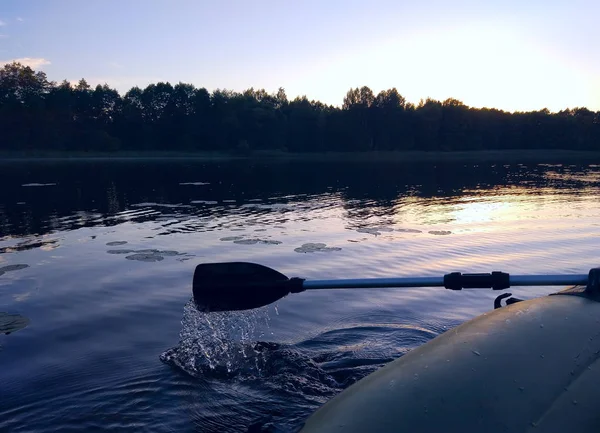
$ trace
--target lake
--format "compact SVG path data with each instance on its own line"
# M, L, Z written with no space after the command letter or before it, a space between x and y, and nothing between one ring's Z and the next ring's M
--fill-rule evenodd
M316 279L443 276L447 272L488 272L499 270L513 274L584 273L599 264L595 255L600 244L600 165L586 161L570 164L427 162L360 162L250 161L17 161L0 163L0 330L7 331L7 318L25 317L10 335L0 335L0 431L21 432L87 431L218 432L291 432L317 407L362 377L448 329L490 309L497 294L489 290L448 291L442 288L323 290L291 295L267 307L241 312L199 313L190 302L194 266L206 262L249 261L267 265L289 276ZM523 299L549 294L561 287L512 288L509 293Z

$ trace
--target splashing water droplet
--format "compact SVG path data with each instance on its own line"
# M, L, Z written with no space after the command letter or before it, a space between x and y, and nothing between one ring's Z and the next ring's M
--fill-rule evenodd
M251 360L256 369L253 374L260 375L261 357L261 351L256 348L255 342L257 337L264 333L259 327L263 325L269 326L268 306L250 311L219 312L203 313L198 311L192 299L185 305L179 343L177 347L168 350L161 355L161 361L174 364L192 376L197 376L205 374L223 374L230 375L235 374L242 368L246 369L249 363L245 360Z

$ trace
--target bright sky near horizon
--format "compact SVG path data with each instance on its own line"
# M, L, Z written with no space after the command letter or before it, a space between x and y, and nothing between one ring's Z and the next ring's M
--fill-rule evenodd
M303 0L297 1L267 0L105 0L101 2L74 0L0 0L0 63L18 60L46 73L49 79L57 81L84 78L92 85L106 83L123 93L135 85L142 87L157 81L186 82L212 91L218 88L240 91L252 87L274 92L282 86L290 99L299 95L340 106L346 93L352 87L368 86L375 92L394 87L413 104L426 97L441 100L452 96L471 106L525 111L547 108L551 111L584 106L595 111L600 110L600 24L600 2L596 0L496 0L492 1L458 0L451 2L440 0Z

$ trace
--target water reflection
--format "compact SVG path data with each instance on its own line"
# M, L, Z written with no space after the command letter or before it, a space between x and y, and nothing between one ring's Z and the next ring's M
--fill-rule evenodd
M380 225L395 225L417 221L428 224L484 222L510 216L514 209L531 195L544 196L544 200L561 201L566 193L571 200L581 197L580 205L597 192L600 185L600 173L597 165L499 164L464 165L460 163L376 164L283 162L277 163L125 163L86 162L82 163L59 163L15 164L3 166L3 184L0 190L0 236L41 235L58 231L97 226L111 226L127 222L161 221L164 230L157 234L164 235L179 232L211 231L225 228L273 226L305 219L327 219L336 211L350 229L368 228L374 220Z
M55 431L107 428L126 430L235 432L271 423L291 429L322 402L376 368L468 318L493 308L494 293L419 289L312 291L289 297L256 316L203 316L189 309L190 279L197 262L245 260L266 264L291 276L322 279L441 275L449 271L530 273L585 272L597 265L600 167L583 164L575 166L522 165L301 163L89 163L18 163L0 166L0 306L0 310L31 317L33 325L2 340L4 357L0 377L5 397L0 412L0 430L46 429L53 424ZM515 288L514 296L528 299L556 288ZM31 183L56 185L23 187Z

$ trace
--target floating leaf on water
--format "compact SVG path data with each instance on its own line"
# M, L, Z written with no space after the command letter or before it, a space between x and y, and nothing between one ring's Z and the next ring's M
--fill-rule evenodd
M170 250L162 250L157 253L163 256L176 256L180 254L178 251Z
M271 245L278 245L282 243L283 242L275 240L255 239L257 238L251 239L244 239L240 238L233 241L235 244L246 245L262 244Z
M126 256L126 259L131 260L146 262L154 262L161 261L165 258L163 256L156 254L148 254L138 253L128 256Z
M437 231L430 231L427 233L434 235L448 235L452 233L451 231L447 231L441 230L442 231L435 230Z
M235 240L234 243L239 244L246 245L250 245L258 243L261 240L255 239L242 239L240 240Z
M182 182L178 184L181 185L188 185L197 186L208 185L211 183L207 182Z
M27 203L25 202L17 202L16 204L19 205L23 205Z
M383 226L381 227L375 227L374 229L381 232L390 232L394 231L394 229L390 227L387 227Z
M404 229L403 228L395 230L399 232L410 233L422 233L422 231L421 230L413 229Z
M108 250L107 253L110 254L128 254L136 252L135 250L125 249L120 250L116 249L114 250Z
M360 228L356 230L356 231L360 233L365 233L372 234L376 236L381 234L378 230L377 228Z
M317 251L320 252L328 252L341 251L342 248L338 247L326 247L319 250Z
M0 333L9 334L17 331L26 327L30 322L28 318L18 314L11 314L4 312L0 312Z
M253 230L256 232L262 232L267 231L267 229L261 228Z
M144 249L142 250L138 250L134 251L137 253L144 254L158 254L159 252L159 250L155 249Z
M226 237L220 238L220 241L238 241L243 239L243 237L241 236L228 236L230 237Z
M0 276L2 276L5 272L4 271L0 271Z
M50 186L54 186L57 184L55 183L26 183L28 184L23 184L22 187L39 187Z
M181 258L175 259L181 262L183 262L191 259L194 257L185 257Z
M118 246L122 245L127 244L127 241L114 241L106 243L107 246Z
M190 202L193 204L204 204L211 205L218 204L218 202L217 201L203 200L194 200Z
M323 243L307 243L299 247L294 249L295 252L301 253L324 252L340 251L342 249L338 247L328 247Z
M222 200L223 203L236 203L236 200Z
M1 267L0 268L0 272L4 272L2 273L20 270L30 267L26 264L16 264L14 265L9 265Z

